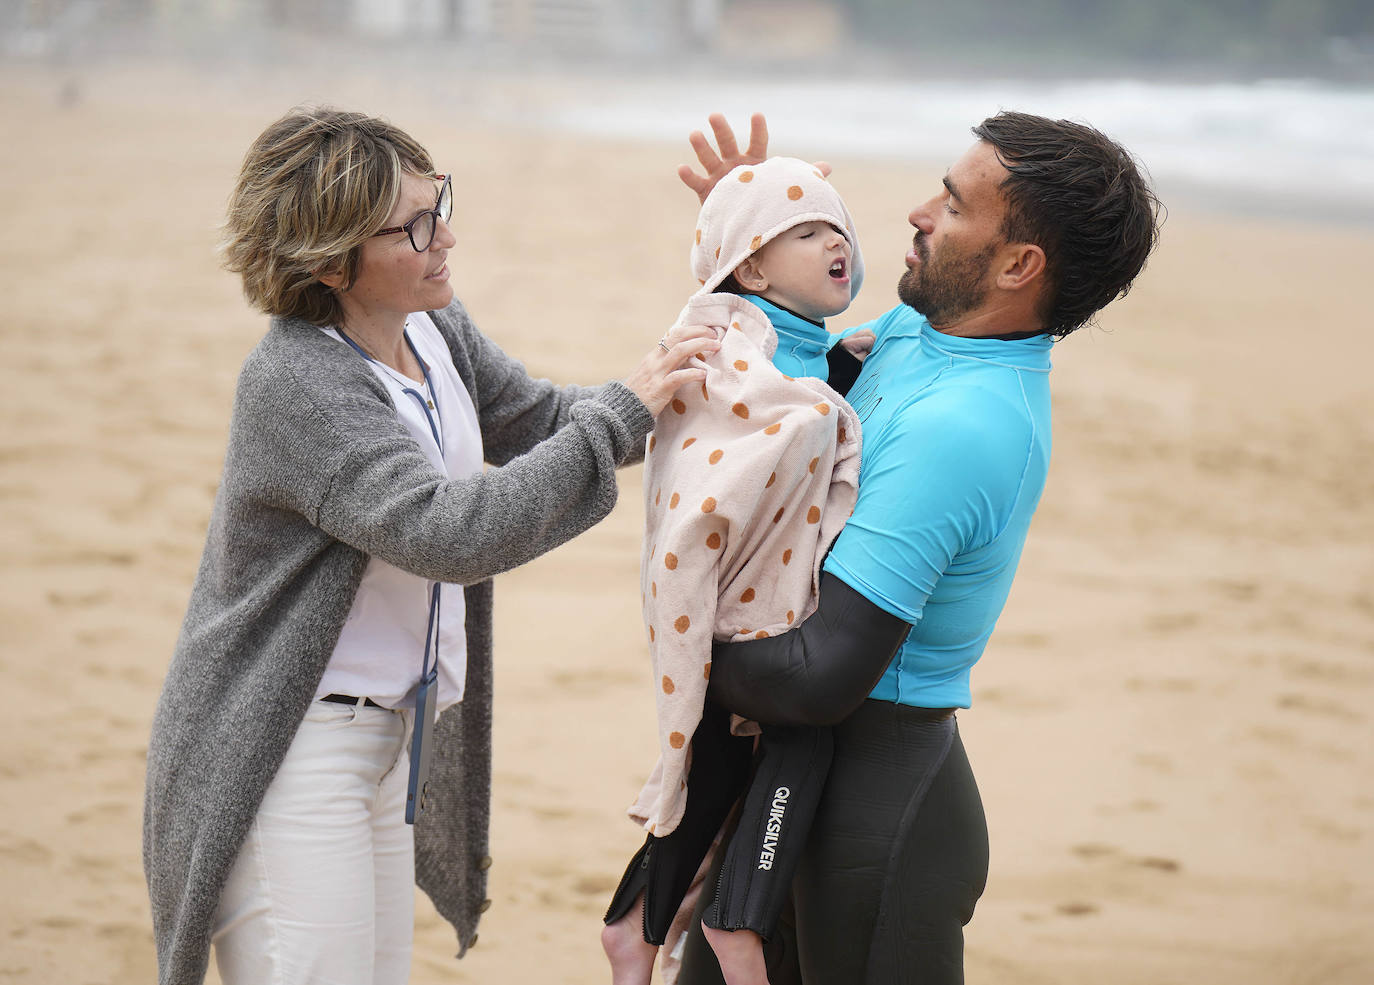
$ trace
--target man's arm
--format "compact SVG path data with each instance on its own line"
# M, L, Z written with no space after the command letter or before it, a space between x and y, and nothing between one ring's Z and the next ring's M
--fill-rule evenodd
M863 702L884 673L912 626L880 608L836 576L826 571L822 573L817 610L793 630L768 639L713 644L709 692L713 700L733 712L767 724L792 725L827 725L843 720Z

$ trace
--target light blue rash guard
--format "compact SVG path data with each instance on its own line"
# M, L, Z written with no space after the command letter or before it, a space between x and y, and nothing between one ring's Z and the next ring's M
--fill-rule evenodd
M753 295L741 295L745 299L760 308L774 327L778 340L778 347L772 359L773 364L784 374L795 377L814 377L826 381L828 374L827 352L837 339L821 325L808 320L759 296Z
M913 624L910 635L871 694L873 698L920 707L970 707L970 670L980 657L1003 607L1046 476L1051 444L1049 377L1051 340L1047 334L1019 340L967 339L936 333L925 318L903 304L864 326L875 331L876 342L847 398L861 417L863 442L858 502L823 566L881 608Z

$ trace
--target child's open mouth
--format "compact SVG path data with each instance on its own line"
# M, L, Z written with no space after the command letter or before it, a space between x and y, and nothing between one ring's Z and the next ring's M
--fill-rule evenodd
M842 257L833 262L829 271L829 276L838 280L843 280L846 276L846 262Z

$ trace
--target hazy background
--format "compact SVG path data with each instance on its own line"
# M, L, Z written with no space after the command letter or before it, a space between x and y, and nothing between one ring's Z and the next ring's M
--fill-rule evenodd
M1006 106L1087 121L1121 139L1145 160L1168 198L1216 208L1364 223L1374 217L1374 4L1364 0L963 0L957 3L901 0L126 0L11 0L0 13L0 49L11 62L63 68L72 74L68 97L80 98L82 74L111 59L179 60L252 86L294 67L326 77L375 74L421 101L521 128L678 142L709 106L743 122L751 110L764 108L789 153L850 153L944 165L966 145L969 124Z
M626 0L410 2L0 2L0 631L0 985L144 985L156 976L139 842L147 731L196 570L221 465L236 373L266 326L215 259L216 230L246 146L293 103L322 101L389 117L457 174L452 283L480 327L539 376L588 383L629 371L695 287L686 261L697 203L673 175L709 111L768 113L775 152L830 159L863 241L868 283L836 328L887 310L911 240L906 211L939 190L942 170L970 143L969 126L1003 106L1086 120L1124 141L1148 165L1170 210L1160 247L1130 295L1054 350L1055 459L1006 611L973 678L974 708L959 717L987 808L993 852L989 886L967 935L969 982L1005 985L1370 985L1374 976L1374 342L1364 288L1374 267L1374 4L1357 2L637 3ZM598 921L626 860L643 836L622 815L652 765L653 707L637 590L642 523L640 469L625 469L618 508L587 535L499 580L491 896L478 947L455 964L453 934L420 899L414 983L604 985Z

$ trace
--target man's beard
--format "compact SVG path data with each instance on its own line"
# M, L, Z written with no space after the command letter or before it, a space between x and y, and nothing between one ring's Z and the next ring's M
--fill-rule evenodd
M919 266L907 270L898 281L898 296L901 301L923 315L935 326L950 324L980 306L989 292L984 281L996 247L990 244L974 254L955 252L949 247L933 259L923 236L917 236L915 247L921 262Z

